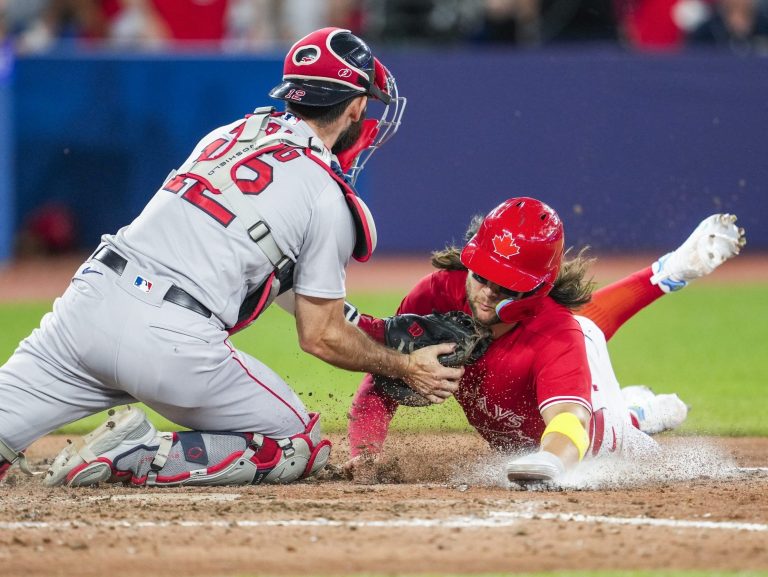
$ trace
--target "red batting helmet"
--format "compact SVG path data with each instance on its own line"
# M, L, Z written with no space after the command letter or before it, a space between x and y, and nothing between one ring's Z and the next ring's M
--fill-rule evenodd
M535 315L544 297L549 294L557 277L563 257L564 235L562 222L556 212L546 204L533 198L520 197L507 200L491 211L483 220L477 232L469 241L461 253L461 261L469 270L503 288L521 293L520 298L502 300L495 310L503 322L514 322L526 317Z

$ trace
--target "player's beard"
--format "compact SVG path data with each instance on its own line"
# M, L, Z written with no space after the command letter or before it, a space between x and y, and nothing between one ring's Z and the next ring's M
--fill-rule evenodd
M332 148L332 154L338 154L352 147L356 143L360 136L365 118L365 112L363 112L358 121L353 122L348 128L341 133Z
M467 275L466 288L466 293L467 301L472 312L472 315L476 322L481 325L489 328L501 323L500 319L494 312L492 315L488 309L489 303L487 304L483 303L485 308L481 307L481 303L477 302L479 295L479 291L474 291L470 279L470 275Z

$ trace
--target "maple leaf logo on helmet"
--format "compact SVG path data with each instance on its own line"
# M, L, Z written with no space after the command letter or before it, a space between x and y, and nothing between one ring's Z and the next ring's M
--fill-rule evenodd
M500 256L507 259L520 253L520 247L515 242L513 235L508 231L504 231L504 235L495 235L492 240L494 251Z

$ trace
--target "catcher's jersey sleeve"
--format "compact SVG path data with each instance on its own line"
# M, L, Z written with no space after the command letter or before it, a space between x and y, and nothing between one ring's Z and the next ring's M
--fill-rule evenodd
M345 280L346 268L354 246L354 225L352 216L335 181L331 181L313 205L305 239L298 257L294 274L294 283L293 290L298 294L314 297L332 299L345 297Z

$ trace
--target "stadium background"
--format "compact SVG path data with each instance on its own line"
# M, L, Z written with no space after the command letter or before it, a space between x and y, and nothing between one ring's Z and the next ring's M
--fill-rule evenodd
M483 49L439 51L384 50L381 57L396 72L400 91L409 98L403 125L395 140L381 149L367 166L358 188L376 215L382 253L427 252L461 236L470 214L484 213L508 196L529 195L546 200L564 216L568 243L614 252L657 250L677 245L682 232L691 229L703 216L717 211L738 213L750 233L750 249L768 249L768 230L758 222L768 211L766 147L768 72L765 59L716 54L643 55L609 48L582 47L530 53ZM172 167L179 166L192 146L209 130L266 103L265 95L280 75L281 59L277 54L236 56L85 54L72 53L21 58L11 76L13 100L10 170L3 171L4 214L12 215L11 230L22 230L43 206L66 208L74 214L78 249L95 247L100 235L126 225L142 208ZM2 254L9 255L12 235L6 234ZM15 188L6 182L15 173Z

